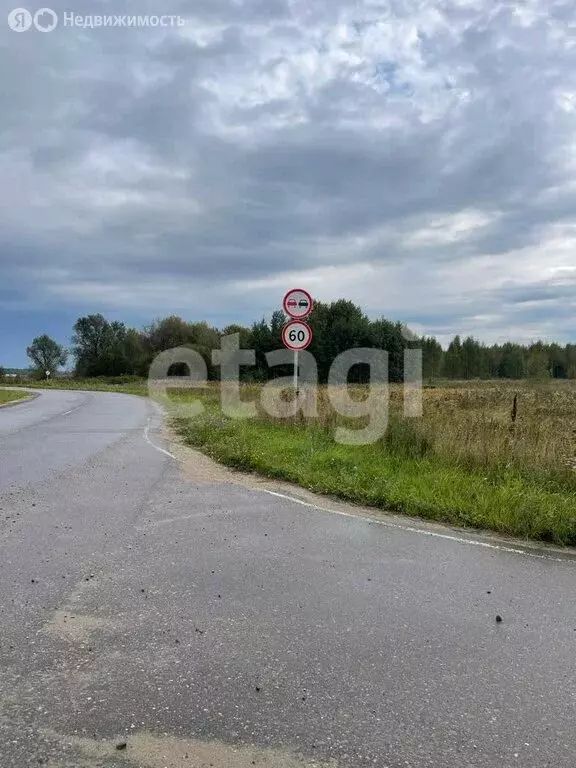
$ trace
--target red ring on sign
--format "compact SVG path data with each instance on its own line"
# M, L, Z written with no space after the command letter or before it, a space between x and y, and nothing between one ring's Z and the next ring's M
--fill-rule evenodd
M301 320L295 320L288 323L283 327L282 334L282 339L284 346L293 351L301 351L307 349L311 344L313 337L313 333L311 328L308 324ZM287 338L290 328L295 325L305 326L308 333L308 340L305 346L295 347L292 344Z
M302 320L309 316L313 309L313 300L310 294L306 290L302 289L292 289L284 296L283 303L283 309L286 315L294 319L300 319ZM293 293L300 293L304 294L307 299L309 303L309 309L307 313L303 315L294 315L290 309L288 308L287 303L290 297Z

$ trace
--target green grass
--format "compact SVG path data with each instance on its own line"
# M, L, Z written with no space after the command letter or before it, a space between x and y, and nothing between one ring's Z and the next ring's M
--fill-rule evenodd
M80 379L66 378L59 378L48 381L31 379L19 379L15 383L10 382L10 386L18 386L42 389L55 389L116 392L144 396L148 395L147 380L137 377L103 377L101 378Z
M335 443L331 431L313 422L301 424L262 419L232 420L222 416L213 393L203 397L206 409L202 416L192 418L176 417L173 425L186 442L229 466L296 483L311 490L395 512L456 525L490 530L522 538L555 542L564 545L576 545L576 486L568 475L530 474L498 465L481 468L461 463L433 451L408 421L394 417L389 435L374 445L348 446Z
M19 392L0 389L0 405L4 405L8 403L15 402L21 400L26 399L26 393Z

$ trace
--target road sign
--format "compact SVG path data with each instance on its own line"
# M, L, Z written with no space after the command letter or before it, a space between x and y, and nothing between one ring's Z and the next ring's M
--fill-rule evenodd
M285 295L283 302L283 308L285 313L290 317L294 319L304 319L312 312L313 306L313 302L312 298L308 292L302 289L293 289Z
M289 349L295 351L305 350L310 344L312 340L312 331L309 325L302 321L291 321L284 326L282 333L282 339L285 346Z

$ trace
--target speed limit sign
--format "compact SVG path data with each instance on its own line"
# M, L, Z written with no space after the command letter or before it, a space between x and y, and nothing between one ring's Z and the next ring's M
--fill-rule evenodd
M282 339L285 346L291 350L298 351L306 349L310 344L312 340L312 331L309 325L302 321L291 321L284 326L282 334Z

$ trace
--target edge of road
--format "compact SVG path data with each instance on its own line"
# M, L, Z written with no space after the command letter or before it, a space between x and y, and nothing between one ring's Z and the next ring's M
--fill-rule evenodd
M513 538L484 529L462 528L406 515L399 515L386 510L345 501L337 497L316 493L301 486L255 473L251 473L227 467L198 450L186 444L169 423L169 415L162 409L164 420L162 436L170 451L169 455L178 462L181 470L191 482L225 482L268 494L279 499L318 511L363 520L371 524L375 524L405 532L453 541L457 543L512 553L550 561L576 561L576 548L563 547L545 542ZM202 468L199 474L195 471L196 467Z
M481 529L461 528L405 515L398 515L386 510L352 503L332 496L317 493L298 485L260 475L226 467L200 451L186 444L170 425L169 414L162 405L153 399L136 395L127 395L145 401L162 421L157 433L166 448L153 444L149 436L151 421L149 417L143 430L143 437L153 448L178 464L180 470L191 482L210 483L228 483L262 493L321 512L354 518L404 532L450 540L462 544L513 553L539 559L565 562L576 561L576 548L563 547L543 542L514 538ZM6 389L23 391L27 393L26 397L0 407L16 406L34 400L43 394L42 390L24 389L17 387L0 387ZM48 391L68 392L72 390L58 390L52 388ZM98 390L90 390L90 394L99 394Z

